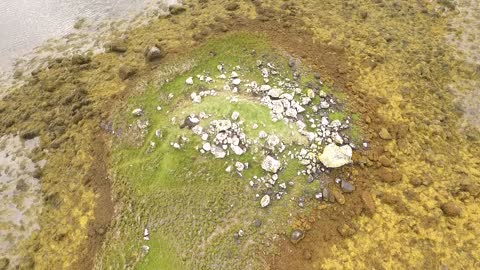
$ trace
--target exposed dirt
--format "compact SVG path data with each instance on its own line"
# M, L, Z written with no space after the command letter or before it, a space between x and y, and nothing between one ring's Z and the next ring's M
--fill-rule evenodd
M89 223L88 230L88 238L80 249L79 253L83 256L72 265L72 269L93 269L96 255L99 250L100 249L105 238L105 234L108 229L114 213L114 205L112 199L111 181L108 174L108 163L109 159L105 141L105 134L99 133L93 142L92 155L95 158L92 166L85 177L85 184L91 187L97 195L94 211L94 219Z

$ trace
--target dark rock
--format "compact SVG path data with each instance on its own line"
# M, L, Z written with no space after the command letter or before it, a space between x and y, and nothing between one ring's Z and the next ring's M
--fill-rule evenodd
M16 188L17 191L23 192L27 191L29 187L28 186L25 182L25 180L24 179L20 179L17 183Z
M238 3L229 3L225 5L225 9L228 11L234 11L238 9L239 7Z
M452 202L449 202L442 204L441 207L440 207L444 214L445 215L451 217L456 217L461 215L462 210L456 203Z
M170 14L175 15L181 14L182 13L186 11L186 7L182 5L176 4L175 5L171 5L169 8L169 10Z
M193 118L189 116L188 115L185 119L183 124L179 126L181 127L179 128L184 128L186 127L191 129L192 128L199 124L199 122L197 118Z
M8 269L9 263L10 265L10 260L7 258L4 257L0 259L0 270L4 270Z
M38 130L34 129L30 129L25 131L20 134L21 138L27 140L32 139L38 136L39 134Z
M152 61L157 60L163 58L164 54L160 48L156 46L151 46L146 49L144 54L147 61Z
M19 70L16 70L13 75L14 80L15 79L19 79L23 74L23 72Z
M376 211L376 208L375 203L370 193L371 192L365 191L361 193L361 198L364 205L364 209L365 213L369 216L373 216Z
M314 76L315 79L319 80L321 77L319 73L315 73Z
M392 167L392 163L391 159L388 158L384 155L383 155L378 158L380 159L378 159L381 164L386 167Z
M256 227L260 227L262 225L262 221L260 219L256 219L254 224L255 224Z
M291 233L290 241L294 244L296 244L301 241L304 237L304 232L298 228Z
M128 49L126 45L122 42L118 41L114 41L106 44L105 47L106 48L108 52L112 52L123 53L127 51Z
M295 65L295 59L292 58L290 59L288 64L290 68L293 68Z
M121 65L119 69L119 77L123 80L125 80L136 74L137 70L137 69L128 65Z
M341 183L341 188L343 192L349 193L354 191L355 189L355 187L349 182L345 180L342 180Z
M81 65L86 64L91 62L91 58L87 56L83 55L76 55L72 56L72 63L76 65Z
M338 225L337 230L342 237L349 237L356 233L356 230L347 224L343 224L339 226Z

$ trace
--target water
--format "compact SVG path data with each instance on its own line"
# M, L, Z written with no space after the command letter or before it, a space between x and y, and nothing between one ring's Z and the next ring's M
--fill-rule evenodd
M10 69L13 64L15 59L31 51L49 39L63 36L74 31L74 24L80 18L84 18L90 22L99 22L108 19L127 19L147 7L152 1L148 0L43 0L0 0L0 71L4 71Z

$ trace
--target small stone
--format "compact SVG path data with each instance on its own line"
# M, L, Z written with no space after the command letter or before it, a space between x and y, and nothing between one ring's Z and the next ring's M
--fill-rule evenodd
M344 224L341 225L337 227L337 230L342 237L349 237L355 234L356 233L355 229L350 226L349 225L344 223Z
M119 69L119 76L121 80L125 80L131 77L136 74L137 70L137 69L131 66L127 65L121 65Z
M162 138L162 131L160 130L156 130L155 132L155 136L158 138Z
M323 109L327 109L331 106L330 105L327 101L321 101L320 104L320 108Z
M132 112L133 115L139 117L139 116L143 116L144 113L142 109L138 108L136 110L135 108Z
M202 149L208 152L211 150L211 146L210 143L206 142L208 143L203 144Z
M342 191L346 192L347 193L353 192L355 189L355 187L349 182L345 180L342 180L341 183L341 187Z
M243 154L244 152L244 150L240 147L236 145L232 145L234 144L230 145L230 147L235 154L239 156Z
M236 169L238 172L242 172L244 170L245 166L243 163L237 161L235 164Z
M260 227L262 225L262 221L260 219L256 219L254 223L256 227Z
M180 149L180 145L177 143L173 143L173 145L172 146L176 149Z
M442 204L441 207L440 207L443 212L445 216L452 217L456 217L461 215L462 211L462 210L456 203L452 202L449 202Z
M239 78L236 78L232 80L232 84L237 86L240 85L241 81Z
M271 200L269 195L264 195L261 200L260 203L262 208L263 208L267 207L270 203L270 199Z
M265 92L266 92L272 89L273 88L269 85L261 85L260 90L260 91Z
M185 6L184 6L180 4L176 4L169 6L169 10L170 14L175 15L181 14L182 13L186 11L186 10Z
M157 46L153 46L151 47L146 49L145 53L145 57L148 61L152 61L157 60L163 57L163 54L161 50Z
M225 9L228 11L234 11L238 9L239 8L239 4L237 3L229 3L225 5Z
M220 159L224 158L226 156L226 152L221 148L223 147L213 146L211 149L211 153L216 157L214 158Z
M232 71L231 76L231 78L237 78L240 76L236 73L238 72Z
M185 82L187 85L193 85L194 84L193 79L193 77L188 77Z
M364 209L367 215L369 216L373 216L376 211L376 208L375 203L371 195L368 191L364 191L361 195L361 198L364 205Z
M229 130L232 126L232 124L230 120L217 120L215 124L217 131L225 131Z
M239 118L240 114L240 113L236 111L235 110L232 114L231 118L233 118L231 119L235 121Z
M280 161L270 156L267 156L263 161L261 165L262 169L263 169L268 172L275 173L279 170L281 163L280 165Z
M290 241L294 244L296 244L301 241L304 237L304 231L303 231L299 229L295 229L297 230L293 230L291 234Z

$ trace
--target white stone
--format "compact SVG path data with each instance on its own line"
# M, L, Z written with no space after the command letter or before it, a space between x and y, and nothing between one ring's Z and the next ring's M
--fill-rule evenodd
M292 108L288 108L285 112L285 115L292 118L296 118L297 116L297 110L296 110Z
M330 105L327 101L321 101L320 104L320 108L323 109L327 109L331 106Z
M236 78L232 80L232 84L237 86L240 85L241 81L239 78Z
M144 113L142 109L138 108L136 110L135 108L132 112L133 115L136 116L142 116Z
M262 139L267 137L269 135L264 131L263 130L259 132L259 138L261 138Z
M232 114L231 118L233 118L231 119L235 121L239 118L240 114L240 113L236 111L235 110Z
M202 147L204 150L208 152L211 151L211 147L210 143L206 142L208 143L204 143Z
M161 138L162 137L162 133L161 130L157 130L155 131L155 135L157 138Z
M265 92L266 92L272 89L273 88L269 85L261 85L260 87L260 91Z
M203 131L203 128L201 126L197 125L198 126L194 126L192 129L192 132L197 135L201 135Z
M221 159L225 157L226 155L226 153L221 147L213 146L210 151L215 157L216 158Z
M156 107L157 111L161 111L162 109L162 107L160 106L158 106Z
M267 156L263 161L261 165L262 169L263 169L268 172L275 173L279 170L280 166L281 165L279 160L276 159L271 156Z
M188 77L186 80L186 84L189 85L193 85L194 81L193 83L193 77Z
M235 154L240 156L241 155L244 153L244 150L240 147L236 145L232 145L234 144L230 145L230 147Z
M237 161L235 164L236 169L238 172L242 172L243 171L245 167L243 163Z
M270 134L267 138L266 143L267 141L267 145L271 148L274 148L276 146L280 143L280 139L277 135L273 134Z
M273 98L279 98L282 93L282 90L277 88L273 88L268 91L268 96L272 97Z
M329 168L335 168L343 166L352 162L352 149L349 145L345 145L340 147L333 143L328 145L324 148L323 153L319 156L319 160L321 161L323 165Z
M217 131L225 131L231 128L232 126L232 124L230 120L217 120L215 124L216 126Z
M261 200L260 203L262 208L263 208L267 207L270 203L270 196L268 195L264 195Z
M238 72L232 71L231 76L231 78L238 78L239 77L237 73Z

